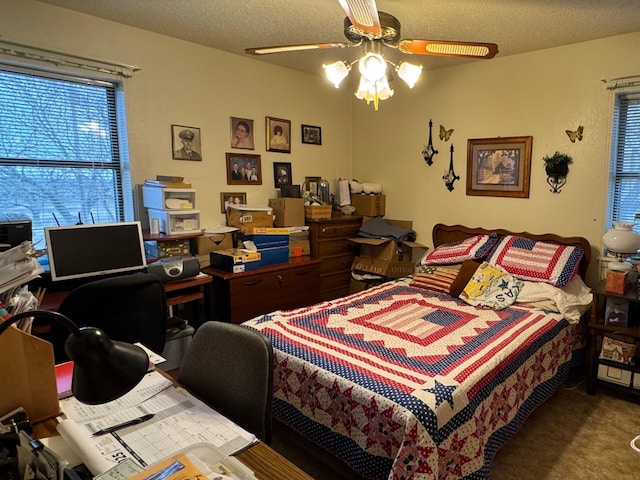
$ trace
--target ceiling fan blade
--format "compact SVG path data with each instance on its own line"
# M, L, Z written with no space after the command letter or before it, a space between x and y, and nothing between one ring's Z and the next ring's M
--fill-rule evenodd
M340 5L344 10L352 25L366 35L370 35L376 37L382 33L378 12L375 0L339 0Z
M279 46L275 46L251 48L244 49L246 54L256 55L260 55L296 51L301 51L318 49L347 48L352 46L351 44L341 43L318 43L314 44L287 45Z
M421 40L400 40L398 47L404 53L412 54L445 56L470 57L488 59L493 58L498 52L498 45L491 43L459 42L455 41Z

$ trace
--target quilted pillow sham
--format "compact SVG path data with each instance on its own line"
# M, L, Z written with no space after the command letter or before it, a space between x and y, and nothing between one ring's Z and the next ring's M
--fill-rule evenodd
M532 240L511 235L507 235L500 240L491 254L487 259L489 263L500 266L519 279L547 283L560 287L565 286L574 276L578 270L579 264L584 254L582 248L571 246L566 246Z
M426 254L421 260L421 265L444 265L459 264L466 260L482 260L487 256L496 242L498 237L495 232L487 235L477 235L458 242L454 242L443 244Z

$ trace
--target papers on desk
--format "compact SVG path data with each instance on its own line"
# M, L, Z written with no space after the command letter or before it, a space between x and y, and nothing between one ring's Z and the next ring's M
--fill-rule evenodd
M236 453L257 442L256 437L240 427L181 388L176 388L172 384L154 395L127 408L108 404L96 406L83 405L84 409L73 408L69 414L63 404L63 411L69 417L58 424L58 431L94 475L98 475L110 469L126 458L131 458L144 468L196 443L211 443L227 456ZM95 431L133 419L152 412L155 416L150 420L106 435L92 436ZM91 410L101 411L101 416Z

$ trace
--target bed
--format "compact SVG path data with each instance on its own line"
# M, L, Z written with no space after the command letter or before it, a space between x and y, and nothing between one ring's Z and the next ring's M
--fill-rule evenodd
M488 479L491 461L498 449L519 429L531 412L553 394L579 359L582 327L579 317L587 310L589 299L582 281L590 261L590 246L586 238L543 235L438 224L433 230L434 252L485 238L493 238L492 249L472 250L476 263L491 267L486 260L497 258L496 248L512 238L539 246L557 246L564 254L570 250L574 264L569 276L564 264L565 286L550 286L548 282L522 281L501 267L516 284L530 284L536 292L527 303L516 302L502 309L471 304L448 292L415 286L415 277L392 280L353 295L294 310L272 312L244 323L270 336L274 346L274 417L349 466L358 476L371 479ZM538 287L558 291L565 299L565 289L577 282L581 284L580 306L565 318L565 307L551 308L545 294L539 294ZM552 251L549 263L558 263L558 252Z

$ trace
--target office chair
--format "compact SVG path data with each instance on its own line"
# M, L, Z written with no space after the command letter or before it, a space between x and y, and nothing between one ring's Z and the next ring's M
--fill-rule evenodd
M270 339L259 331L240 325L215 321L209 321L200 326L196 332L186 352L179 370L177 380L197 397L266 443L270 445L272 430L273 368L273 350Z
M79 326L92 326L102 329L111 339L133 343L139 342L158 354L162 354L165 343L167 311L166 294L161 280L155 275L147 273L133 273L91 281L75 288L65 297L57 311L67 316ZM56 332L53 343L56 363L67 359L63 341Z

